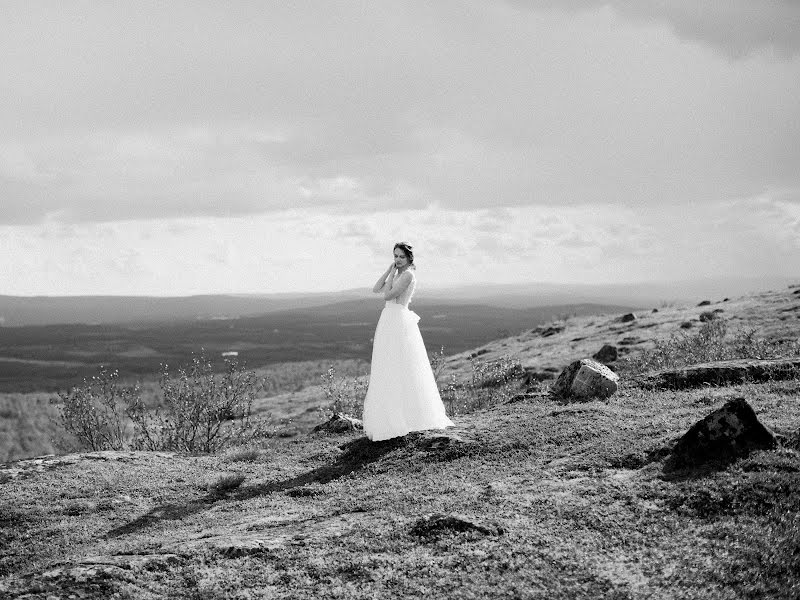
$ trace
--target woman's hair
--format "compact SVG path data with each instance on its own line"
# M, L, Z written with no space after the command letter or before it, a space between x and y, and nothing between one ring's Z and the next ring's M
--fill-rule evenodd
M408 260L409 264L409 268L416 268L414 264L414 256L413 251L411 245L405 242L397 242L394 246L393 250L398 248L402 250Z

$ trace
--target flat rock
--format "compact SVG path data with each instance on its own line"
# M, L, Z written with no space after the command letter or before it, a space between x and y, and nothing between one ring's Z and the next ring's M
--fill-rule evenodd
M176 453L168 452L151 452L106 450L108 451L100 451L68 454L64 455L47 455L26 459L22 459L7 463L0 463L0 483L19 477L23 478L54 469L77 464L83 461L124 462L129 462L149 456L156 456L166 458L173 458Z
M462 515L452 514L441 514L437 513L425 516L417 520L410 529L410 534L420 537L436 537L450 533L476 533L484 535L499 535L503 533L503 529L494 524L484 523Z
M317 432L342 433L364 429L361 420L357 419L341 413L335 413L329 420L314 427L313 431Z
M406 436L408 440L416 448L428 452L433 452L466 448L477 445L475 441L466 436L463 431L456 431L451 428L443 430L430 430L410 433Z
M792 359L741 359L697 364L678 368L659 370L645 376L641 381L647 387L654 389L683 389L710 385L723 386L751 382L791 379L800 376L800 358Z
M595 398L607 398L617 391L619 376L606 366L594 360L585 358L573 362L563 370L551 389L551 393L557 398L585 401Z
M691 427L678 441L673 448L668 465L673 468L701 465L713 461L724 461L745 455L753 450L773 448L778 444L775 435L760 422L750 404L741 396L728 401L723 407L714 411Z

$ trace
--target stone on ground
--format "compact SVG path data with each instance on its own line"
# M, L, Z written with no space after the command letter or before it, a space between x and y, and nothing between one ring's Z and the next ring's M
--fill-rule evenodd
M596 398L607 398L617 391L619 376L606 366L594 360L584 358L572 363L564 369L551 389L553 395L560 398L584 401Z
M626 314L625 314L619 318L620 322L624 323L636 321L637 319L636 315L633 313L628 313Z
M602 363L608 363L616 361L618 357L618 351L615 345L605 344L601 348L598 352L593 355L594 359Z
M773 448L777 445L776 436L759 421L753 409L742 396L729 401L721 408L711 413L691 427L680 439L673 448L670 461L673 468L702 465L709 462L729 460L746 454L753 450Z
M357 419L341 413L335 413L329 420L314 427L313 431L318 432L341 433L364 429L361 420Z
M497 535L502 534L502 529L496 525L483 523L461 515L432 514L421 518L414 523L410 530L411 534L416 536L423 537L439 536L447 533L459 533L472 532L487 535Z

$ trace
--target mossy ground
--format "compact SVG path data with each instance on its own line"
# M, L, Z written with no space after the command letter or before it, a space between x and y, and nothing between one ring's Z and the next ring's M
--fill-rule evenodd
M244 462L231 461L234 456L176 456L139 453L116 459L92 458L6 481L2 486L1 591L42 597L87 593L92 597L259 598L487 597L504 598L796 598L800 592L800 465L800 380L688 391L654 392L625 386L609 402L563 405L540 397L491 408L457 418L456 439L436 449L420 434L373 445L358 434L335 436L317 434L269 442L258 455L243 452ZM661 451L692 424L734 394L746 397L766 424L785 437L784 448L754 453L723 468L664 473ZM446 531L430 538L413 534L417 520L432 513L455 514L492 527L491 533ZM208 490L210 483L227 471L246 475L242 485L223 494Z
M295 371L287 380L295 387L259 401L256 410L273 412L285 425L285 435L266 440L260 448L203 456L144 453L97 453L71 457L37 472L30 463L0 467L0 598L393 598L798 598L800 589L800 379L681 391L651 391L636 387L623 375L621 389L607 402L563 405L545 397L532 397L454 417L457 427L441 440L420 433L374 445L357 432L338 436L306 433L321 419L325 400L320 386L299 385ZM617 343L633 354L679 331L682 322L696 322L702 307L669 307L624 324L609 316L568 319L550 336L534 330L478 348L484 361L511 355L533 369L558 371L572 360L593 354L603 343ZM694 423L733 396L744 396L764 423L782 437L782 448L757 452L728 464L681 472L664 471L665 449ZM800 299L784 290L717 303L731 323L753 328L772 339L796 339L800 325ZM454 515L477 525L421 535L420 520L431 514ZM467 353L448 357L444 376L470 377ZM16 398L8 418L21 419Z

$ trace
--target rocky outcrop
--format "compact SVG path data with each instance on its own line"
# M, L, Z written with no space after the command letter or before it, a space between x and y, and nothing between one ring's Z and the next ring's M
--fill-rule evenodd
M483 523L479 521L460 515L432 514L423 517L416 521L410 529L410 534L420 537L438 537L445 534L452 533L471 533L485 535L499 535L503 533L502 528L494 524Z
M592 358L602 363L610 363L616 361L618 357L618 351L615 345L605 344L601 348L598 352L594 354Z
M25 478L47 471L77 464L83 462L132 462L138 460L146 460L150 457L171 458L175 456L175 452L142 452L107 450L61 455L48 455L14 461L9 463L0 463L0 483L17 478Z
M541 337L549 337L559 333L563 332L565 328L563 325L554 324L552 325L540 326L531 331L534 333L538 333Z
M697 364L684 367L656 371L644 377L641 381L645 386L654 389L681 389L697 387L708 385L719 386L738 384L748 382L756 382L791 379L800 376L800 358L793 359L775 359L769 360L743 359Z
M360 420L341 413L335 413L329 420L314 427L313 432L343 433L363 429L363 425Z
M741 396L729 401L721 408L711 413L691 427L674 446L667 466L671 468L680 468L703 465L712 462L726 462L757 449L768 449L777 446L775 435L760 422L750 404Z
M551 389L551 393L557 398L567 400L586 401L596 398L607 398L617 391L619 376L604 365L592 359L581 359L572 363L563 370Z

